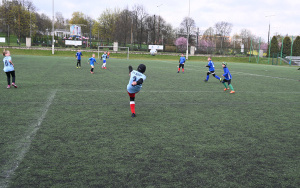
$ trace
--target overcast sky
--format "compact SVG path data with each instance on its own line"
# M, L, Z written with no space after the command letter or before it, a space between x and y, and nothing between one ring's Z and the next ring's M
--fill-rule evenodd
M196 26L200 28L203 31L208 28L214 26L214 24L220 21L225 21L233 24L233 29L231 35L238 33L244 28L248 29L255 35L260 37L267 42L268 30L269 21L271 25L271 36L277 33L284 35L300 35L300 13L299 9L300 5L300 0L215 0L132 0L129 1L123 0L54 0L54 12L61 12L65 18L71 18L73 12L80 11L89 16L95 19L97 19L105 9L113 9L118 8L122 10L127 7L132 10L133 6L138 4L144 6L148 14L152 15L154 14L162 16L163 18L175 28L179 27L184 17L188 16L190 9L190 16L195 20ZM39 13L45 13L52 19L52 0L31 0L37 8Z

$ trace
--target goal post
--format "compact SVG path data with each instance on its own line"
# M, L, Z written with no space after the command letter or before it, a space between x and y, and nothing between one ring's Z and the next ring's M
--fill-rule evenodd
M114 46L98 46L98 58L100 58L100 51L108 51L105 49L113 48L114 50L112 51L116 51L115 50L116 47ZM125 51L121 49L125 49L125 50L127 54L127 60L129 60L129 47L117 47L117 51L117 52L121 51Z

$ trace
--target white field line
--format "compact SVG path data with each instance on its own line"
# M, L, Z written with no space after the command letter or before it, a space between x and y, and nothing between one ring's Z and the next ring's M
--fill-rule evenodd
M7 163L4 166L5 169L1 169L0 178L0 188L5 188L8 186L9 182L10 179L19 165L22 161L25 155L28 151L30 147L31 143L40 127L44 119L45 118L49 108L53 101L55 97L57 90L53 90L50 94L44 107L41 109L42 113L35 124L33 124L30 126L32 130L28 130L28 133L23 136L16 145L16 154L15 154L11 157L13 158L7 159Z

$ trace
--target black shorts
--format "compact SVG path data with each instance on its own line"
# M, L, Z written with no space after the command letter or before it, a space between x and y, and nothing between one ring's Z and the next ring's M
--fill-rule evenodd
M81 60L77 60L77 63L81 63Z
M215 71L209 71L206 73L214 75L215 73Z
M221 82L223 83L228 82L228 85L232 84L231 83L231 79L229 80L225 80L225 79Z
M184 68L184 64L179 64L179 68Z

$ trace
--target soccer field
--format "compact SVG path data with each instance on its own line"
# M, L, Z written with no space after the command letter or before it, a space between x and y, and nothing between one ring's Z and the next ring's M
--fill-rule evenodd
M0 187L61 187L65 188L86 187L300 187L300 166L299 127L300 71L295 67L290 67L237 63L227 63L233 78L232 83L236 93L230 94L219 81L211 76L207 84L203 81L206 77L206 62L188 61L185 65L185 74L177 73L178 61L162 61L109 59L107 63L108 70L102 70L100 59L95 66L94 74L90 74L90 67L87 63L87 57L82 58L82 69L76 69L76 58L64 57L12 56L16 71L16 83L19 87L7 89L6 76L2 71L0 82L0 123ZM145 73L147 77L140 92L136 96L136 118L131 118L129 99L126 89L129 80L128 65L136 69L141 62L148 66ZM215 62L217 76L221 76L223 72L221 62Z

